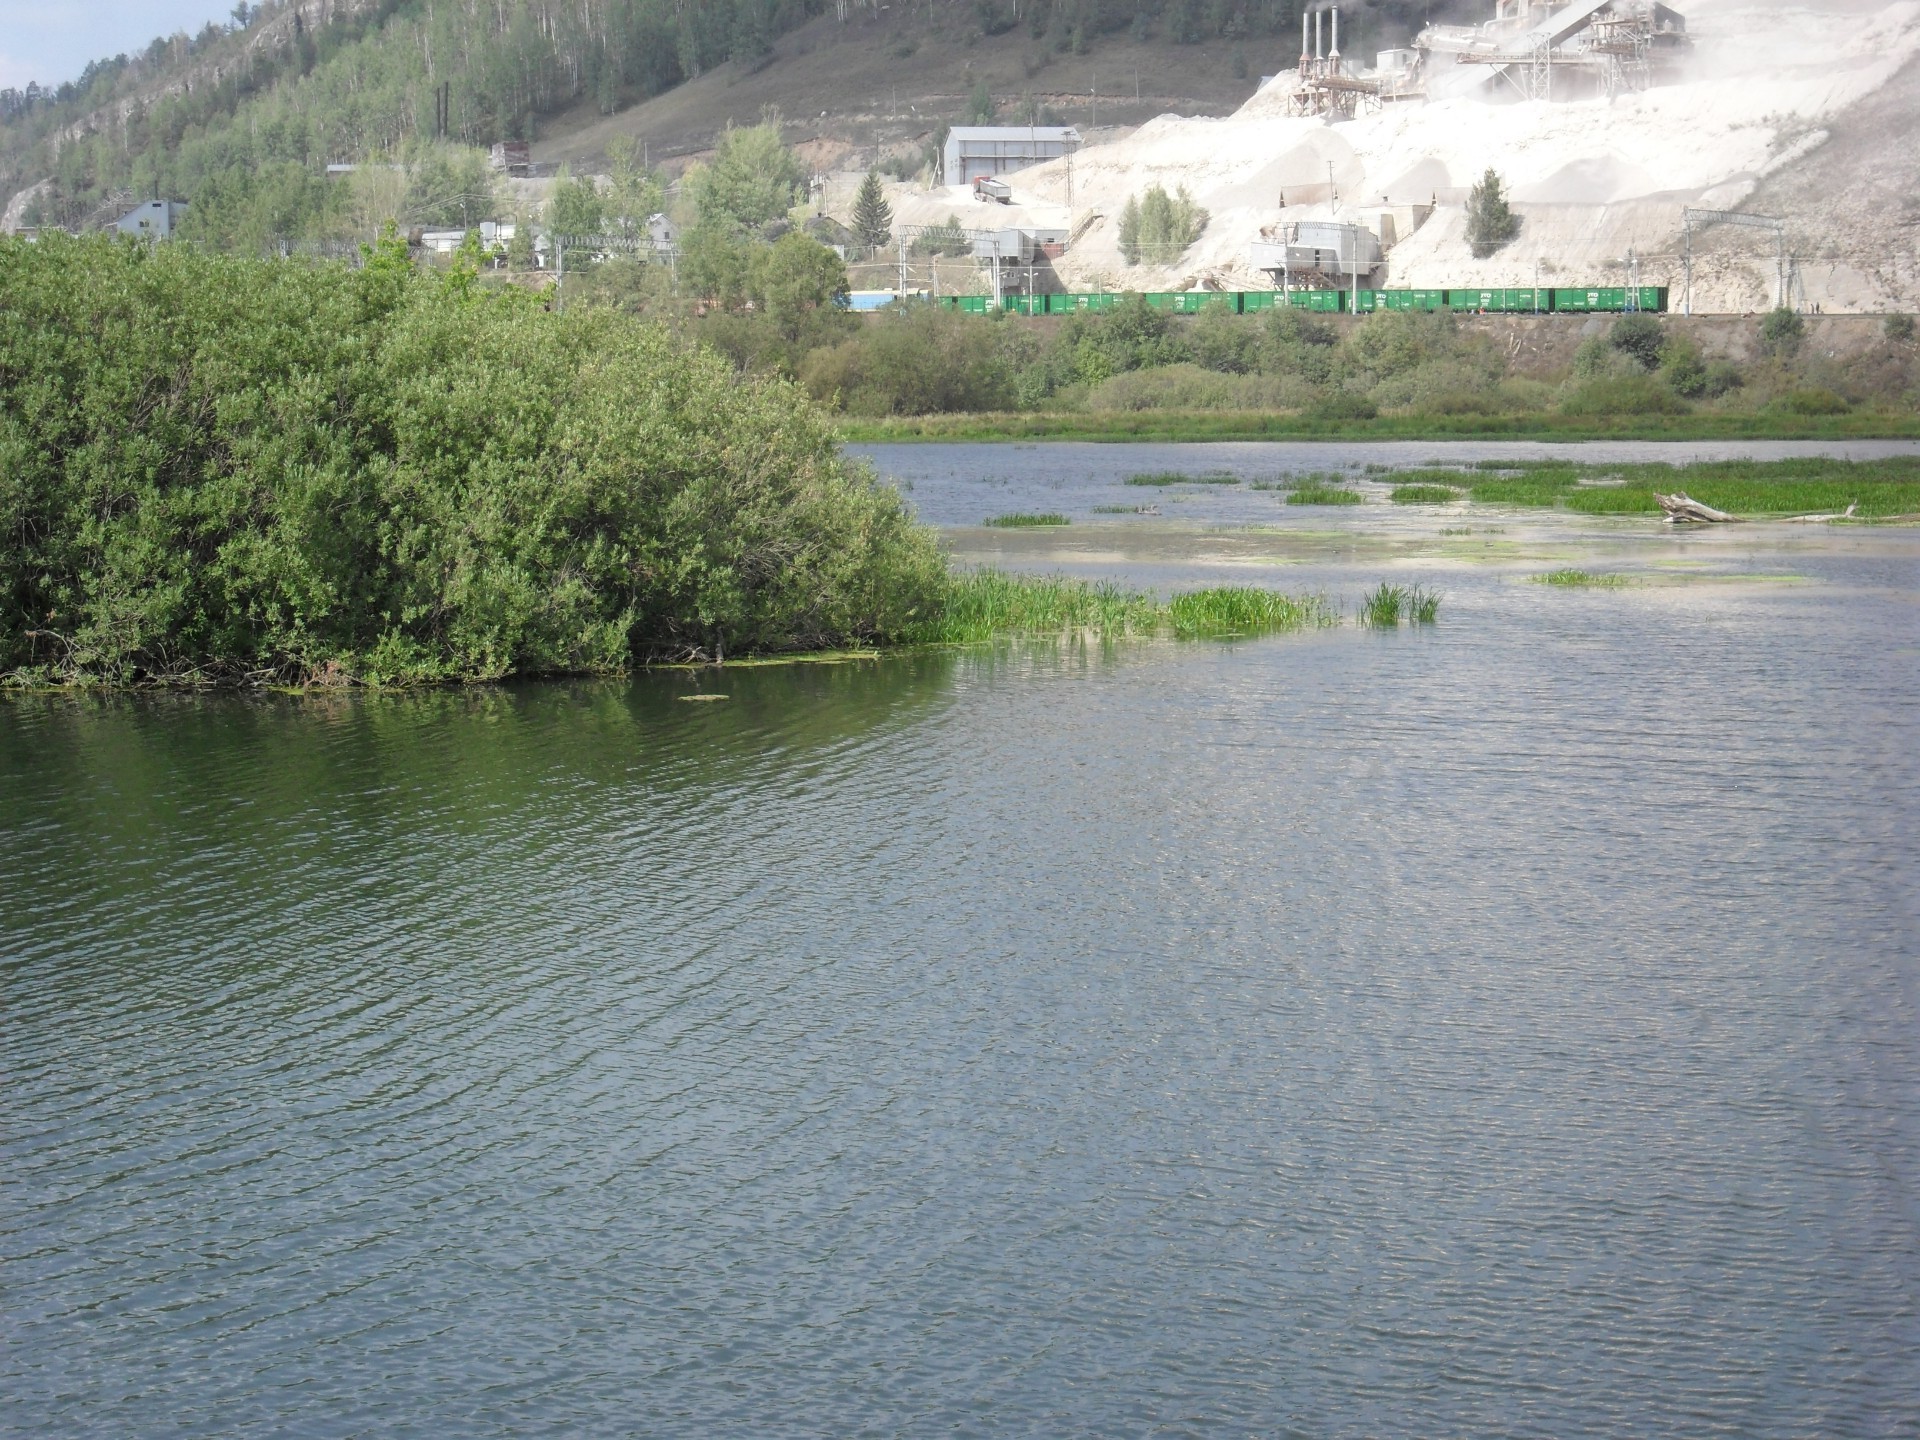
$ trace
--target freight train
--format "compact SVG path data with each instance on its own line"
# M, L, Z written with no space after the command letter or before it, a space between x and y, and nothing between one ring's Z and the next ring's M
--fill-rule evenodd
M1439 311L1518 314L1667 312L1668 286L1572 288L1566 287L1315 290L1231 292L1147 292L1143 298L1153 308L1180 313L1196 313L1209 306L1223 305L1230 313L1254 313L1285 306L1325 313L1370 313L1380 311ZM1112 309L1124 297L1118 293L1066 293L1047 295L1008 295L998 308L1027 315L1051 315ZM985 314L996 307L990 296L946 296L937 302L945 309Z

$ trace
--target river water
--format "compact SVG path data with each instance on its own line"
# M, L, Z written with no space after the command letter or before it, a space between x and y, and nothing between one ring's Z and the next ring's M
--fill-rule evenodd
M0 700L0 1432L25 1435L1902 1436L1920 1431L1920 530L1766 525L1680 535L1645 520L1367 507L1297 516L1248 491L1277 518L1213 524L1173 510L1031 535L952 528L960 556L1166 585L1226 578L1320 592L1346 607L1379 578L1421 580L1446 595L1437 626L1382 634L1343 627L1249 642L1023 645L891 659L397 696ZM932 453L878 457L924 507L980 518ZM1631 575L1622 589L1562 591L1525 578L1567 562ZM1040 507L1049 478L1038 464L1004 509ZM1017 456L983 450L974 470L1006 479Z

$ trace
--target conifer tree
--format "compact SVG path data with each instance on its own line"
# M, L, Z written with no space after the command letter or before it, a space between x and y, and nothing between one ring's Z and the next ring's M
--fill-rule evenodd
M1467 211L1468 235L1471 252L1475 258L1484 258L1491 255L1515 238L1520 230L1520 219L1509 208L1500 177L1494 169L1488 168L1480 182L1470 190Z
M857 237L864 246L875 247L885 245L891 237L893 213L883 194L880 178L877 172L870 170L863 181L856 200L853 213L853 228Z

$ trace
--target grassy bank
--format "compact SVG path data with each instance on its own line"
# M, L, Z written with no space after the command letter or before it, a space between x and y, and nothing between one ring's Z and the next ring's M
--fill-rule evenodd
M1442 476L1453 495L1484 504L1564 509L1591 515L1659 515L1657 495L1682 492L1710 506L1740 516L1760 517L1842 513L1853 505L1855 517L1867 521L1920 514L1920 456L1858 461L1811 457L1768 461L1716 461L1685 464L1586 465L1565 461L1484 462L1457 470L1423 469L1377 476L1389 482L1414 481L1395 488L1395 500L1407 489L1440 490Z
M1778 412L1736 413L1705 411L1673 415L1574 416L1564 414L1383 416L1367 419L1335 419L1290 412L1166 411L951 414L839 420L839 435L847 443L975 442L1041 440L1125 442L1196 442L1261 439L1346 441L1484 439L1574 441L1607 439L1640 440L1782 439L1920 439L1920 412L1864 410L1840 415L1804 416Z

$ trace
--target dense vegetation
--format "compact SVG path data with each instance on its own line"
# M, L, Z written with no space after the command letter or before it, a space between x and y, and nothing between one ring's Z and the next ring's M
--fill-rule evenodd
M930 534L909 520L896 494L842 461L826 422L790 385L739 381L723 361L606 307L552 313L524 291L482 289L470 270L425 274L388 242L361 267L222 259L189 248L50 237L36 245L0 240L0 671L40 679L412 680L620 670L636 658L804 648L910 635L937 609L947 576Z
M861 419L969 412L1036 412L1069 429L1151 434L1184 416L1211 415L1229 431L1233 414L1286 419L1297 427L1331 433L1360 426L1428 433L1510 431L1529 428L1605 428L1618 424L1710 428L1718 422L1762 432L1847 424L1910 425L1920 396L1920 351L1911 340L1881 336L1873 345L1842 356L1763 339L1759 358L1743 363L1705 356L1676 323L1647 316L1623 316L1551 368L1516 359L1486 328L1445 313L1383 313L1335 324L1292 309L1240 316L1219 305L1191 317L1168 314L1133 296L1111 310L1032 322L905 309L815 337L812 348L795 358L770 336L757 345L749 333L730 338L728 351L746 368L787 366L817 398Z

